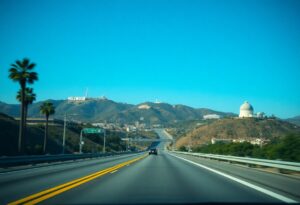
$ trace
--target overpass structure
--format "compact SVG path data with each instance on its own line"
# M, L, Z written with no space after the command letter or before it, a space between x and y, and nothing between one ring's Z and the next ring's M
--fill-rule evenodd
M122 138L123 141L136 142L173 142L173 140L171 139L160 139L162 138L157 139L143 138Z

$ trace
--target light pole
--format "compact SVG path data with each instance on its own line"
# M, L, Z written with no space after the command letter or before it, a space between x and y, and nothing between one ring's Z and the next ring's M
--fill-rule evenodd
M66 125L67 121L66 123L67 120L67 114L65 111L64 118L64 122L63 137L62 150L62 154L66 153L65 152L65 145L66 131ZM79 115L77 114L69 114L68 116L70 116L73 115L71 116Z
M103 153L107 152L106 151L106 129L104 129L104 138L103 149Z
M67 117L65 112L64 117L64 124L63 137L62 152L63 155L65 152L65 141L66 127L66 119Z
M82 136L83 128L80 133L80 137L79 148L79 153L82 154L82 144L83 146Z

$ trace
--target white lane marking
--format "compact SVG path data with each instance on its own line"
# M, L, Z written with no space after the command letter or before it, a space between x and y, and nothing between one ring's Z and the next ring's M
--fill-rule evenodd
M118 171L119 170L115 170L109 173L111 173L112 174Z
M188 162L195 165L208 170L215 173L232 180L239 183L256 190L272 197L280 200L287 203L298 203L298 202L294 200L281 195L268 190L255 185L250 183L234 177L229 175L213 169L205 166L186 159L172 154L168 153L169 154L172 156Z

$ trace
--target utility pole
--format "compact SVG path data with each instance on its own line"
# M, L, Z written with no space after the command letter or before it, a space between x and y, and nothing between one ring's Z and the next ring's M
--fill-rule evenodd
M79 148L79 153L82 154L82 144L83 146L82 136L83 128L80 133L80 137Z
M79 115L77 114L70 114L66 115L68 114L65 112L64 117L64 122L63 135L62 150L62 154L66 153L65 152L65 147L66 133L66 128L67 120L67 116L72 116Z
M63 138L62 153L63 155L65 152L65 141L66 127L66 121L67 115L65 112L64 119L64 123Z
M106 149L106 129L104 129L104 138L103 149L103 153L105 153Z

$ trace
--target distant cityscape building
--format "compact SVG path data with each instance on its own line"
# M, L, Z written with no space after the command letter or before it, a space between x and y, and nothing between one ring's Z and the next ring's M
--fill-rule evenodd
M240 106L240 110L239 117L241 118L254 117L253 112L254 114L254 110L252 105L246 101Z
M68 99L67 97L68 101L86 101L87 99L87 97L68 97Z
M259 118L264 118L265 117L265 113L263 112L258 112L257 114L256 112L256 117Z
M207 120L208 119L219 119L222 117L220 115L214 114L207 114L209 115L205 115L204 114L203 119Z
M222 143L241 143L246 142L250 143L254 145L263 145L267 144L270 140L262 138L251 138L245 139L247 138L230 139L213 138L211 138L211 144Z
M158 99L157 98L156 101L153 103L160 104L162 102L158 101Z
M107 100L109 99L105 97L107 96L102 96L98 99L103 100Z
M152 107L146 104L144 104L139 106L138 105L138 109L150 109Z
M68 102L78 102L78 103L87 101L91 101L96 100L94 101L105 100L109 100L104 96L103 96L96 98L86 97L86 96L84 97L80 96L72 97L74 96L70 97L67 98Z
M231 143L232 141L232 139L224 139L212 138L211 140L211 144L214 144L222 142L223 143Z

